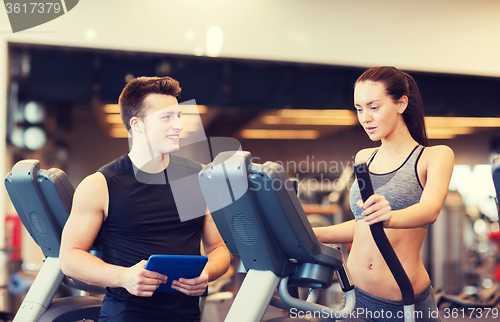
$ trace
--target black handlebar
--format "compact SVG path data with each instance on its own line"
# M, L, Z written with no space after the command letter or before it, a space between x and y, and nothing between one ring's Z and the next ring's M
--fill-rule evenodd
M404 305L410 305L414 304L415 299L413 287L397 256L384 231L382 222L370 225L370 229L376 244L396 281L401 291ZM358 184L363 201L365 202L374 192L366 163L355 164L354 168Z

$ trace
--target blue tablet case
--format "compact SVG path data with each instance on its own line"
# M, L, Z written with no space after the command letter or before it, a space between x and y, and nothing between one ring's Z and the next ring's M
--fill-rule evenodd
M155 292L179 292L171 287L172 281L177 280L180 278L194 278L199 276L203 270L209 258L205 256L183 255L151 255L146 264L145 268L152 271L158 272L168 277L167 283L161 284Z

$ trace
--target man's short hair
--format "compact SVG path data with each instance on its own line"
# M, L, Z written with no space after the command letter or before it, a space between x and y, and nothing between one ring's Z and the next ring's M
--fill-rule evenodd
M170 77L139 77L129 82L124 88L119 98L119 103L122 120L127 130L130 131L130 119L133 117L143 118L145 113L144 99L150 94L159 94L168 95L176 97L180 94L181 90L178 81Z

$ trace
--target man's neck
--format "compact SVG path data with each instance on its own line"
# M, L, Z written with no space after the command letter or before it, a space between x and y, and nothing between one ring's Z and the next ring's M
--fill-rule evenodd
M162 171L166 169L169 164L170 160L169 154L164 154L151 158L150 153L142 153L132 148L128 155L133 164L139 169L144 172L151 173L157 173Z

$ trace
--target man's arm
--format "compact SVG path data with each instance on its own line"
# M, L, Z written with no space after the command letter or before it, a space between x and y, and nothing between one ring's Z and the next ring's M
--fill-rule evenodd
M208 285L208 282L212 281L220 277L228 270L230 262L230 254L215 224L211 215L207 208L207 213L205 216L202 235L203 245L208 258L208 261L203 271L198 278L190 279L186 279L182 278L177 281L172 281L173 288L182 292L188 295L199 296L203 295Z
M206 269L209 276L209 282L217 279L221 276L226 273L229 267L231 259L230 253L216 226L211 215L207 208L207 213L205 217L203 236L203 244L207 255L209 259Z
M140 296L151 296L161 283L166 283L167 276L144 269L146 261L142 261L129 268L109 264L94 256L88 252L94 242L105 219L109 199L106 180L101 173L96 173L85 178L77 188L74 195L71 213L63 229L60 253L60 260L61 270L67 275L89 284L111 287L123 287L132 294Z

